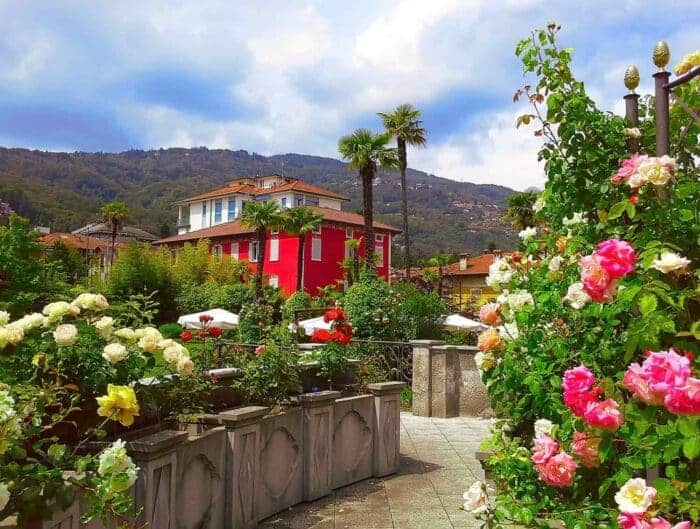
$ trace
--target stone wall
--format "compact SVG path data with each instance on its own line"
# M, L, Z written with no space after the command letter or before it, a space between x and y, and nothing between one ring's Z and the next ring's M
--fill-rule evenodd
M140 524L153 529L244 529L256 527L259 521L303 501L311 501L330 493L333 489L374 476L384 476L398 470L400 392L406 385L400 381L368 385L371 394L341 399L339 392L327 391L300 395L298 407L271 416L267 407L249 406L204 416L189 432L166 430L129 442L129 451L140 470L133 492ZM34 525L43 529L78 529L86 526L80 524L81 503L76 501L68 510L55 513L53 519ZM105 529L101 523L94 521L88 525L89 529Z
M488 395L475 364L474 356L478 351L477 347L445 345L445 342L433 340L416 340L411 342L413 353L413 376L412 383L413 401L413 415L430 417L483 416L490 415L491 411Z

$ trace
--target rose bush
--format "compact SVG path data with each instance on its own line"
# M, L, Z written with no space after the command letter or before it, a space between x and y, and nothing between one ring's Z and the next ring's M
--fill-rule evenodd
M698 138L700 127L675 104L671 110L671 156L658 157L642 154L654 152L654 121L642 97L638 154L626 152L629 122L598 109L569 69L571 50L556 46L557 25L551 25L519 43L517 50L526 70L538 76L536 84L519 90L515 98L527 97L534 110L519 119L519 124L538 123L536 134L545 140L540 153L549 180L537 203L537 231L523 238L523 259L505 258L494 263L487 283L518 295L514 304L507 294L482 312L483 321L493 327L478 340L489 360L480 364L493 406L503 425L488 444L495 454L489 460L499 492L487 509L479 507L489 528L512 523L537 527L549 521L563 521L567 527L686 528L700 520L700 374L699 223ZM697 78L676 91L676 96L692 106L700 103Z

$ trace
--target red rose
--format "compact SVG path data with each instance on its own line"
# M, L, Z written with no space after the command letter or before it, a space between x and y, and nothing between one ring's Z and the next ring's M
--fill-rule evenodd
M333 308L335 309L330 309L325 313L323 318L326 323L340 319L344 319L344 315L341 309Z
M343 334L350 338L352 337L352 327L348 324L344 323L342 324L338 324L336 325L334 330Z
M348 344L350 340L350 336L344 333L337 331L335 331L331 333L329 337L329 341L333 341L343 345L347 345Z
M330 332L324 329L318 329L312 334L311 338L311 342L316 343L323 343L327 342L330 338Z
M199 316L199 321L203 323L209 322L209 321L213 320L213 317L207 314L203 314Z
M217 327L212 327L208 329L209 334L213 337L217 338L221 336L222 332L221 328Z
M192 338L193 337L191 332L187 330L185 330L181 333L180 338L183 342L187 342L191 340Z

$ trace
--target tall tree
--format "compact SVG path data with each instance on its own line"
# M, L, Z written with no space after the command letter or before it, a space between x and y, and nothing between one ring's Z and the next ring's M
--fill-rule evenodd
M129 215L129 209L125 202L120 200L115 200L104 205L101 209L102 220L110 226L111 232L110 264L114 262L116 237L119 229L123 224Z
M373 182L378 168L386 170L396 169L399 163L396 150L388 147L390 137L388 133L378 134L366 129L358 129L354 132L340 139L338 145L339 152L343 159L347 161L349 170L358 170L359 176L362 182L363 192L364 240L366 267L374 267L373 252L374 239L373 218Z
M298 206L285 211L282 228L288 233L297 236L299 240L297 262L297 282L296 291L303 291L304 252L306 236L311 233L319 229L324 218L306 206Z
M505 217L511 221L511 225L517 230L521 230L534 225L534 214L533 207L538 195L535 192L517 192L512 194L507 197L507 207Z
M437 274L437 292L439 296L443 296L443 289L444 267L448 265L450 261L450 255L445 253L439 253L429 259L428 264L433 267L436 267L438 271Z
M255 300L260 301L263 297L263 277L265 254L265 248L267 237L267 231L280 228L282 224L282 216L280 212L276 201L263 202L251 201L245 203L240 219L243 225L246 227L254 229L258 246L258 251L254 284Z
M404 266L407 280L410 279L411 260L408 209L408 198L406 177L407 161L407 145L422 146L426 145L426 131L421 125L421 111L408 104L403 104L396 107L395 111L388 113L378 113L388 134L397 139L397 151L401 178L403 231L404 243Z

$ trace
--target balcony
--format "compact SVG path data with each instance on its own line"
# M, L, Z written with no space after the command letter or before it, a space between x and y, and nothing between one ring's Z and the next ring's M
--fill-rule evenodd
M190 223L189 218L179 218L177 222L177 227L178 229L182 228L189 229L190 225Z

